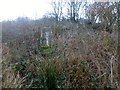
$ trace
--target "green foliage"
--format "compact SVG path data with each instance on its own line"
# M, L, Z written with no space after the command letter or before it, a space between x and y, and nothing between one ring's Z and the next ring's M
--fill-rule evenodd
M51 47L46 45L47 46L39 46L39 51L42 55L47 57L51 57L54 51L55 50Z
M19 72L20 76L23 77L27 76L26 79L25 84L28 85L30 84L32 79L34 79L34 81L33 81L31 86L34 87L36 86L37 87L35 83L36 83L37 75L37 70L36 69L39 63L37 63L39 62L34 59L29 59L31 60L27 59L27 58L24 54L22 58L21 56L21 61L19 61L12 65L13 69L17 72Z
M91 86L94 88L98 88L100 83L98 79L97 78L96 74L94 72L91 76L91 80L92 80Z
M102 41L104 45L108 45L111 44L112 40L112 39L109 35L105 35L102 39Z
M19 71L21 73L25 73L26 72L26 68L28 65L28 63L26 62L28 62L25 57L24 55L22 58L21 56L21 61L17 61L13 66L13 68L15 71Z
M105 88L112 88L112 83L111 85L110 81L107 81L105 85Z
M59 88L63 87L64 80L62 79L64 75L62 71L58 71L56 67L57 65L56 66L52 60L50 61L39 64L41 65L38 67L39 75L40 87L45 88ZM59 69L59 66L58 67Z

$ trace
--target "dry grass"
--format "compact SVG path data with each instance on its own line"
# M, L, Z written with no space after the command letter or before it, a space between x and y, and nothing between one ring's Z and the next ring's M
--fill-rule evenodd
M119 89L120 88L118 84L118 64L117 66L118 60L117 47L118 43L116 42L117 38L110 37L112 36L105 32L98 32L100 31L95 32L91 31L83 31L77 30L75 29L80 29L73 26L70 26L68 30L64 30L63 29L61 25L52 28L53 32L54 41L53 42L52 47L54 50L54 52L48 56L42 56L41 52L38 49L38 53L34 53L35 47L32 46L40 47L39 46L39 45L34 44L31 39L26 39L25 43L27 43L28 44L19 45L13 48L14 47L10 47L12 50L12 54L10 53L6 53L5 56L3 66L3 87L20 87L24 84L25 87L29 87L48 88L53 88L51 87L58 88L62 87L65 88L81 88L79 87L88 88L106 88L104 87L111 88L115 88ZM13 60L15 60L15 65L23 66L25 65L24 69L19 70L15 71L11 68L10 63L14 61ZM13 55L17 55L14 51L18 48L19 54L19 58L13 57ZM24 45L28 45L28 47L26 46L29 51L27 51L25 47L23 48ZM21 71L24 71L24 76L19 76L21 75ZM27 56L23 57L23 51L26 51L25 55ZM20 60L23 60L21 65ZM25 78L27 74L28 76L29 77ZM31 37L35 39L37 38L35 37ZM23 83L24 79L26 81ZM64 31L62 33L61 30L62 30ZM12 60L11 60L11 56L12 56ZM18 42L20 41L15 41Z
M11 64L13 64L9 61L11 61L10 58L11 57L10 50L8 47L4 46L3 47L3 55L2 59L3 57L2 62L2 87L5 88L21 88L23 85L24 80L25 82L25 77L20 77L20 76L19 72L16 72L12 69Z
M3 74L2 79L2 83L3 81L2 85L4 85L1 87L6 88L21 88L23 85L24 80L25 82L25 77L23 77L21 78L18 72L16 75L15 72L10 68L12 67L6 67L8 68L4 68L3 71L2 76Z

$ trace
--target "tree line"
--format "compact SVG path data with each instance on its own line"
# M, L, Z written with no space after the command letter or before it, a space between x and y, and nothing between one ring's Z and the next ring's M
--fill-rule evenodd
M88 22L87 23L93 26L94 29L95 27L94 25L97 23L101 24L106 30L107 31L111 33L112 31L111 27L115 25L119 26L118 25L118 22L120 14L119 15L119 10L120 6L119 8L120 1L118 2L96 2L90 3L86 1L76 0L53 0L51 4L53 10L49 14L53 17L54 17L56 21L60 22L62 20L66 19L72 22L79 22L81 17L81 11L84 15L84 18L88 20Z

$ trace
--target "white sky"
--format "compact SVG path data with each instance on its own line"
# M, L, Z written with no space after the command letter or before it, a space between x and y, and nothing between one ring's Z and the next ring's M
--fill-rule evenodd
M52 0L0 0L0 21L5 20L9 20L7 19L11 20L15 19L20 16L25 16L35 19L36 17L40 18L41 17L49 10L50 12L51 8L50 10L51 5L50 7L50 1Z
M50 4L51 0L0 0L0 21L5 20L9 20L7 19L11 20L15 19L20 16L28 17L34 19L41 18L48 10L49 12L53 9L51 9L51 5ZM103 0L81 0L84 1L88 1L92 3L94 1L105 1ZM120 1L118 0L113 0L116 1ZM82 9L81 12L82 13L83 13Z

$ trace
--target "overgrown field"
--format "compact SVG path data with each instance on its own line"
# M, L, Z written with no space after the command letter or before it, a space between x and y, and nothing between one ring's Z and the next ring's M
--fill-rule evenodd
M82 26L78 27L77 27L76 23L74 26L73 24L65 27L61 24L57 24L57 25L50 26L51 29L53 33L52 44L48 46L46 45L42 45L40 42L41 39L40 34L40 30L42 30L43 26L38 30L34 29L34 33L21 36L14 39L9 40L9 37L13 37L11 36L4 36L4 34L3 34L4 41L6 37L7 39L3 43L3 60L2 64L3 71L2 75L3 75L2 81L4 82L2 84L3 88L83 88L86 90L86 88L100 88L104 90L106 88L115 88L120 89L118 81L119 80L118 69L118 56L117 52L118 42L117 31L114 30L112 34L107 33L103 30L99 31L100 30L89 30L89 29ZM7 33L6 35L10 33L4 32Z

